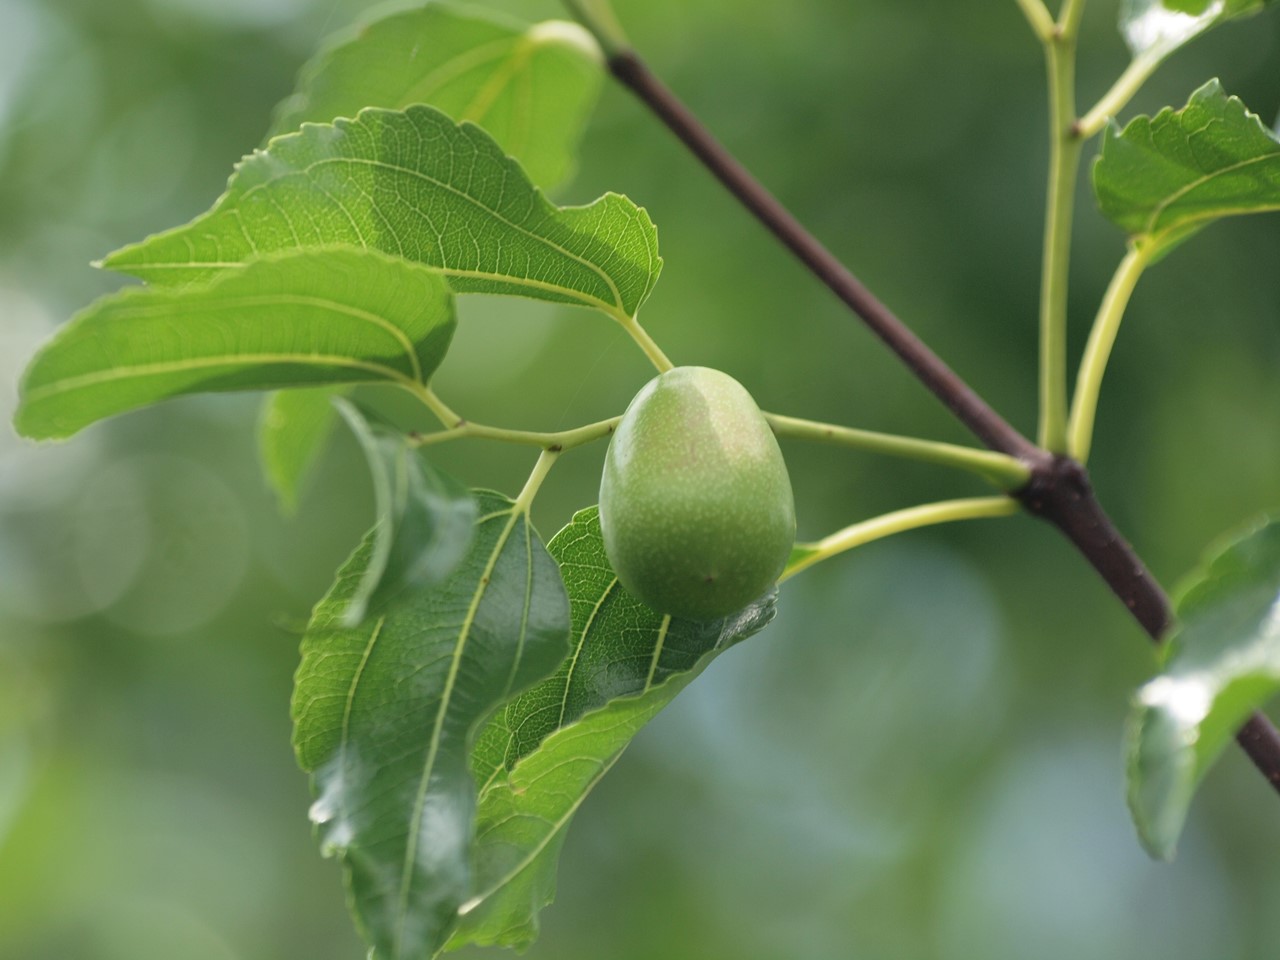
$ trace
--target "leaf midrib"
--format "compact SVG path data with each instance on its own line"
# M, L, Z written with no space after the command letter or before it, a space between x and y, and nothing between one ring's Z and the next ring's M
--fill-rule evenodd
M433 728L427 756L416 796L402 870L398 909L399 920L395 956L400 957L399 945L403 942L404 928L408 918L408 899L412 885L412 870L416 855L419 831L411 828L421 817L440 744L444 719L448 711L464 652L481 602L489 586L493 572L519 517L523 514L514 505L507 511L509 518L490 554L460 630ZM501 516L501 512L486 518Z
M593 607L581 632L569 663L565 678L561 706L555 729L560 729L564 724L568 701L574 674L587 638L596 619L605 602L619 583L618 578L614 576Z
M1233 173L1257 163L1274 162L1280 160L1280 144L1276 152L1249 158L1200 176L1177 190L1156 206L1148 219L1147 228L1144 232L1150 235L1156 235L1157 223L1162 215L1174 204L1192 191L1219 177ZM1251 206L1246 211L1238 207L1228 208L1235 213L1263 212L1276 208L1276 203L1257 206ZM1199 212L1194 216L1188 216L1177 225L1163 228L1160 232L1164 233L1188 222L1196 222L1206 218L1205 212ZM1230 214L1215 213L1216 217Z
M489 281L527 287L561 295L583 306L597 308L616 318L624 318L626 312L605 301L586 293L543 281L475 270L465 270L422 264L444 276ZM188 261L184 262L158 262L127 265L133 270L147 271L174 270L244 270L252 264L245 261ZM362 240L360 249L378 251ZM309 250L306 246L299 245L298 250Z
M400 99L406 103L429 103L429 98L442 87L468 71L502 59L507 56L509 50L520 37L516 35L501 38L468 50L443 62L421 79L404 90Z
M40 402L64 393L133 378L143 378L200 369L244 365L296 364L303 367L314 366L332 366L363 370L380 375L393 382L411 384L416 382L398 370L379 364L344 357L318 354L245 354L232 357L214 357L143 365L119 366L110 369L61 379L25 390L25 398L28 403Z
M349 317L376 327L390 335L401 347L412 369L412 377L421 383L422 377L421 363L413 342L402 328L378 314L325 297L296 294L219 294L216 290L202 297L200 302L184 306L177 306L173 303L148 304L141 302L123 305L120 312L125 320L163 316L179 310L192 313L212 313L216 311L270 307L291 307L314 308ZM439 324L432 324L433 330Z
M619 289L607 272L598 265L575 253L546 237L541 236L510 220L478 199L441 180L416 170L379 160L357 157L334 157L321 159L253 186L238 195L237 204L283 180L298 176L314 183L313 171L326 165L351 164L360 165L417 178L456 196L516 232L578 263L595 274L607 285L615 300L608 308L626 314ZM334 198L334 203L343 211L364 246L370 246L355 220L340 202ZM580 297L588 297L601 303L607 303L582 292L565 288L552 287ZM542 194L530 183L528 188L545 204ZM357 118L352 124L363 124L364 120ZM228 209L238 214L237 206Z

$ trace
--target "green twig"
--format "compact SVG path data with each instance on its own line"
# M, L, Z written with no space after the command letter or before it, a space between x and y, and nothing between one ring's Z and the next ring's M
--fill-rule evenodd
M1074 129L1076 121L1075 90L1076 33L1083 4L1069 0L1063 8L1057 31L1046 45L1050 122L1050 164L1047 194L1040 307L1040 407L1039 444L1053 453L1065 452L1067 444L1067 326L1068 286L1073 210L1082 144Z
M919 506L891 513L850 526L815 543L798 545L792 559L779 579L779 583L814 565L839 554L874 541L899 533L928 526L963 520L1009 516L1020 510L1019 502L1007 497L988 497L946 501Z
M466 438L478 438L523 445L540 447L546 451L560 453L608 437L614 432L621 417L619 416L562 432L540 432L515 430L462 421L447 430L413 437L413 443L418 446L426 446Z
M1109 90L1100 99L1076 124L1077 135L1083 140L1090 139L1102 130L1109 118L1115 117L1141 88L1154 72L1161 62L1160 57L1140 56L1134 59Z
M1063 38L1069 40L1074 44L1078 33L1085 6L1085 0L1064 0L1057 23L1058 30Z
M1087 462L1091 444L1102 380L1126 309L1140 277L1150 262L1149 245L1138 245L1131 248L1117 269L1102 301L1081 362L1069 425L1069 453L1082 463Z
M1033 31L1042 43L1048 43L1057 27L1052 16L1042 0L1017 0Z
M767 413L765 417L778 437L828 443L872 452L922 461L976 473L1004 491L1014 491L1025 485L1030 478L1030 469L1016 458L1003 454L945 443L857 429Z

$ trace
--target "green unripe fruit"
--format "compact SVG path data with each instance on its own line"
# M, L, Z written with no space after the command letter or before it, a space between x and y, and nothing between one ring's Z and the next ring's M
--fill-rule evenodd
M659 612L692 619L713 619L736 612L764 594L778 578L791 554L795 533L794 499L787 469L771 429L748 392L734 379L718 370L682 366L659 375L637 394L621 419L606 456L600 492L600 519L606 554L625 589Z

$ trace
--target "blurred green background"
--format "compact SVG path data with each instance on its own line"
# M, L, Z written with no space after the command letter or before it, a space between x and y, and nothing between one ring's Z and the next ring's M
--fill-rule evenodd
M1280 937L1280 809L1272 792L1234 752L1220 764L1197 803L1176 864L1153 865L1138 848L1123 807L1120 738L1129 692L1152 671L1152 653L1118 604L1050 529L1021 519L911 534L833 561L786 586L778 622L716 665L644 734L579 814L562 862L560 890L532 959L912 957L924 960L1223 960L1275 958ZM291 759L287 707L300 625L372 515L370 487L356 445L339 435L294 520L279 519L254 461L255 397L184 400L95 427L67 445L32 447L0 428L0 957L11 960L350 960L364 956L345 913L338 868L318 856L306 818L308 786ZM616 0L641 50L712 127L803 220L1022 429L1034 430L1036 307L1045 147L1041 56L1013 2ZM322 38L367 11L355 0L0 0L0 416L10 418L20 368L60 321L121 282L86 265L110 249L205 210ZM1103 500L1161 578L1172 584L1216 536L1280 502L1280 220L1260 218L1219 225L1151 271L1138 291L1105 388L1094 462ZM579 203L613 188L646 205L660 228L667 269L643 319L673 359L727 369L769 410L963 442L946 415L818 285L787 258L626 94L608 89L587 137L579 176L560 199ZM470 298L437 387L472 419L544 430L617 413L648 375L644 359L610 323L582 311ZM891 508L980 489L941 471L839 451L787 447L805 539ZM1269 121L1280 107L1280 15L1224 27L1173 58L1134 105L1140 110L1178 103L1212 75ZM1123 245L1082 192L1072 294L1075 351ZM544 536L595 498L602 447L563 461L537 505ZM1125 64L1112 1L1094 0L1086 18L1081 103L1091 102ZM470 483L516 492L531 462L528 451L454 444L438 459ZM534 18L562 15L550 0L497 0L488 6Z

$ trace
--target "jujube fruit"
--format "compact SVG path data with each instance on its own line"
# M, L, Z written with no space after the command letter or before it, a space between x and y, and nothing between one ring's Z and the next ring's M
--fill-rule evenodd
M659 612L692 619L714 619L738 611L763 595L781 574L792 549L795 532L794 500L787 469L773 432L749 393L735 379L715 369L681 366L657 376L636 395L622 417L606 455L600 491L600 518L605 551L620 581L630 593Z

